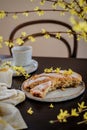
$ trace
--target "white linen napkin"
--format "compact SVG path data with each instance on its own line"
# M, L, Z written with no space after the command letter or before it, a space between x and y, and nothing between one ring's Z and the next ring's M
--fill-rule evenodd
M27 126L22 117L20 112L15 106L11 104L5 103L0 102L0 130L19 130L27 128Z
M4 67L1 68L0 66L0 83L6 83L8 86L8 88L11 88L12 82L13 70L7 67L2 68Z
M2 102L9 103L15 105L16 105L24 101L25 100L25 96L24 92L20 91L21 90L16 90L17 94L18 95L13 95L13 96L7 99L0 101ZM13 91L13 90L12 89L12 91Z
M12 126L0 117L0 130L14 130L16 129L12 128Z
M5 83L0 83L0 130L20 130L26 128L27 128L27 126L25 122L22 117L20 111L14 106L24 101L25 100L25 96L24 92L23 92L20 90L13 89L9 89L7 84Z
M8 89L8 87L7 89L8 85L4 83L0 83L0 102L10 103L14 105L16 105L24 101L25 100L25 96L24 92L23 92L20 90L12 89Z

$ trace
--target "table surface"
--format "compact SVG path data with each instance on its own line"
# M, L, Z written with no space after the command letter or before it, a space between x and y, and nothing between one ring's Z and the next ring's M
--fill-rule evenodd
M59 102L51 103L55 106L54 107L53 109L49 108L50 103L48 102L44 102L36 101L28 98L27 97L25 101L17 105L17 107L20 111L25 121L28 126L28 129L25 130L29 130L64 130L70 130L77 129L82 130L87 130L87 124L83 124L77 125L77 122L82 120L82 115L78 117L69 118L67 122L65 123L61 123L55 122L57 123L51 124L49 122L50 120L54 120L57 119L57 115L58 115L60 109L66 110L66 108L69 112L71 109L72 108L76 108L79 101L80 103L84 100L87 106L87 88L84 93L76 98L71 100ZM30 75L38 74L43 72L44 68L48 68L52 67L56 68L57 67L61 67L61 69L66 69L70 68L75 71L81 74L83 78L83 82L84 80L86 87L87 85L87 59L80 59L64 58L40 57L33 57L33 59L37 60L39 65L37 70L33 73ZM21 89L21 86L24 80L25 80L23 76L19 76L21 77L13 77L13 79L12 88ZM27 111L30 107L33 109L34 113L31 115L28 114Z

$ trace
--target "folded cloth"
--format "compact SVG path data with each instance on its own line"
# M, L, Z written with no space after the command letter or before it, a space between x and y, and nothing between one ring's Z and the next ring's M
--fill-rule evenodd
M22 117L20 112L15 106L11 104L5 103L0 102L0 130L19 130L27 128L27 126Z
M14 96L17 96L17 91L14 89L7 89L7 87L4 83L3 87L1 84L0 87L0 101L3 100L8 99Z
M12 126L0 117L0 130L15 130Z
M23 92L20 90L12 89L8 89L8 85L5 83L0 83L0 130L19 130L27 128L27 126L22 117L20 111L14 106L24 101L25 100L25 96L24 92Z
M16 105L24 101L25 100L25 96L24 92L23 92L19 90L15 90L17 91L17 95L13 95L13 96L7 99L0 101L2 102L9 103L15 105Z
M0 87L4 87L4 86L8 88L9 88L9 85L5 83L1 83L0 81Z
M23 92L20 90L12 89L8 89L6 84L2 83L0 83L0 102L11 103L11 104L16 105L24 101L25 100L25 96L24 92Z

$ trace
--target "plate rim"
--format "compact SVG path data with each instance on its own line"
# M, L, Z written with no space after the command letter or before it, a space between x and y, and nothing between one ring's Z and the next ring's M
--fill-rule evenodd
M63 98L58 97L50 98L42 98L36 97L30 94L30 93L23 89L23 84L21 85L21 89L25 94L27 98L38 101L43 102L58 102L67 101L72 99L76 99L75 98L80 96L80 95L84 93L85 89L85 84L83 81L82 84L78 85L80 86L75 87L76 88L74 89L78 88L76 87L80 87L80 89L77 93L78 93L77 96L75 92L74 94L73 92L74 95L73 96L71 95L66 96ZM70 88L66 88L67 91L72 88L73 88L73 89L75 88L74 87L72 87ZM54 91L59 91L57 90L59 89L55 90ZM50 93L49 91L48 95ZM61 90L60 88L59 90ZM64 91L63 89L62 91ZM53 91L51 92L53 93ZM69 98L68 99L68 97L69 97ZM59 98L60 98L60 99L59 100Z
M37 70L38 67L38 61L34 59L32 59L32 62L29 65L23 67L26 69L27 68L30 66L33 65L33 63L35 62L35 66L34 66L34 69L29 72L29 71L27 73L31 74L30 73L32 73ZM2 59L1 65L3 62L10 61L12 64L13 58L11 57L11 58L5 58L5 59ZM19 76L23 76L21 74L20 75L16 75L16 73L14 73L14 71L13 71L13 77L19 77ZM33 62L33 63L32 62ZM13 66L14 66L14 65Z

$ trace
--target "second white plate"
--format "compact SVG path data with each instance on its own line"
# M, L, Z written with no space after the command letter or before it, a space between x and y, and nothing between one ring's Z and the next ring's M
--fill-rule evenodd
M22 67L26 70L26 71L28 74L33 72L37 70L38 66L38 62L36 60L32 59L31 63L27 66ZM14 63L13 58L7 58L3 60L2 59L2 63L7 62L11 62L11 65L14 66ZM20 76L22 75L17 75L15 71L13 71L13 76Z

